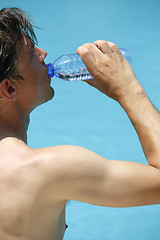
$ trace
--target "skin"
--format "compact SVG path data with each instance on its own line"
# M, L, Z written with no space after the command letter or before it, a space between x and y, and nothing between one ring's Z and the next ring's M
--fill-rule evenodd
M130 119L138 135L148 163L148 166L135 162L108 160L89 150L76 146L60 146L38 149L32 149L26 145L27 137L26 131L29 123L29 116L32 110L37 106L53 98L54 91L50 86L50 79L47 75L47 71L44 61L46 55L45 51L36 47L32 48L30 43L26 38L23 50L19 57L18 69L24 80L18 82L12 79L5 79L0 85L1 106L0 119L0 150L1 154L0 163L0 189L1 193L0 204L0 239L7 240L62 240L65 230L65 208L67 200L71 199L85 202L97 205L111 207L126 207L155 204L160 204L160 116L147 97L144 90L139 83L130 65L122 56L116 45L110 42L102 41L97 41L92 44L88 43L78 48L77 52L81 57L94 79L86 82L100 91L118 102L123 107Z

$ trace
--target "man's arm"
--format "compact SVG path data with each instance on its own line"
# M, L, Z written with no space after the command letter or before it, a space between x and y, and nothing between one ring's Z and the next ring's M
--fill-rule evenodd
M95 80L88 80L87 82L118 102L119 102L126 112L132 123L138 135L144 152L150 166L153 166L160 169L160 115L151 103L146 95L144 90L138 81L131 67L128 62L124 59L117 46L111 42L101 41L97 41L93 44L86 44L81 47L77 48L77 53L79 53L82 59Z
M160 204L160 170L154 167L141 164L140 163L114 160L108 160L89 150L76 146L69 146L59 146L48 148L34 150L34 154L36 158L37 165L36 169L35 176L40 176L43 181L44 193L50 201L66 202L68 200L75 200L101 206L112 207L126 207L155 204Z
M150 101L142 88L140 86L140 89L136 89L126 96L125 95L121 97L120 102L120 103L125 110L133 125L137 133L139 138L145 155L149 165L154 167L158 169L160 169L160 115L158 111L157 111Z
M77 53L79 54L95 80L88 80L87 83L95 87L103 93L119 102L125 110L132 122L137 132L149 164L149 166L134 162L108 160L86 149L73 146L62 146L40 150L36 150L41 157L48 160L43 162L44 165L42 173L46 172L44 178L49 180L50 184L48 188L49 195L57 196L57 200L67 200L69 199L81 201L97 205L116 207L125 207L155 204L160 204L160 116L147 97L143 89L139 83L131 67L121 54L116 45L102 41L98 41L93 44L87 44L77 49Z

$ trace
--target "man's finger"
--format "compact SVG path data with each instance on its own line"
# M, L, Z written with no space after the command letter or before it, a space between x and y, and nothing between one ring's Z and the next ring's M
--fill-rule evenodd
M98 48L105 54L111 57L115 56L120 58L123 59L123 57L117 45L112 42L108 41L100 40L95 41L94 43L97 47Z
M89 49L83 46L81 46L77 48L76 53L80 56L84 63L88 62L93 64L95 62L95 58L92 53Z
M116 56L117 56L122 59L123 59L123 56L119 49L117 45L112 42L108 41L108 44L111 49L115 55Z
M94 43L99 50L104 54L107 54L109 56L113 54L113 53L107 41L102 40L98 40L94 42Z
M82 46L81 46L76 50L77 54L79 54L82 60L86 66L91 75L95 72L96 65L98 61L98 58L102 58L103 57L103 53L93 44L89 43L87 43Z

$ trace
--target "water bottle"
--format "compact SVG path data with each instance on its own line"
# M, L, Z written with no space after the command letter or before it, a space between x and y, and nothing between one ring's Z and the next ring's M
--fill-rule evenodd
M70 54L66 55L63 55L56 60L53 64L51 63L49 63L47 64L48 76L52 78L53 76L69 81L85 80L89 79L93 79L93 78L88 71L86 67L78 54ZM123 48L119 48L122 54L131 65L131 56L129 52L125 49Z

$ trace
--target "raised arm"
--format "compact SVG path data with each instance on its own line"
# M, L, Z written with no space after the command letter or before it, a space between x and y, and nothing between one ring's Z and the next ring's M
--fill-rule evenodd
M69 146L58 146L45 149L39 149L35 150L36 160L38 159L39 164L36 164L36 171L39 171L33 174L36 176L40 176L43 181L43 188L44 186L43 196L46 195L50 201L66 202L68 200L75 200L101 206L112 207L126 207L155 204L160 204L160 170L154 167L141 164L140 163L114 160L108 160L89 150L76 146Z
M93 44L86 44L78 48L77 52L81 57L90 72L95 80L88 80L87 83L95 87L103 93L119 102L125 110L132 122L138 134L144 152L148 161L148 165L132 162L112 160L108 160L84 148L72 146L62 146L46 149L35 150L35 152L43 159L42 175L45 174L44 178L48 180L49 184L47 186L49 196L52 196L58 200L69 200L69 199L81 201L97 205L116 207L125 207L155 204L160 204L160 118L159 114L147 97L144 90L139 83L131 67L121 54L117 46L112 43L103 41L97 41Z
M90 72L94 78L94 82L93 80L86 81L91 85L95 87L108 96L114 99L119 102L126 112L136 130L138 135L144 152L150 166L153 166L160 169L160 115L148 98L144 90L138 81L131 67L127 61L123 57L121 53L116 45L110 42L102 41L97 41L93 44L86 44L78 48L77 52L81 57Z

